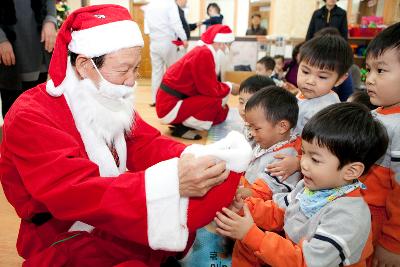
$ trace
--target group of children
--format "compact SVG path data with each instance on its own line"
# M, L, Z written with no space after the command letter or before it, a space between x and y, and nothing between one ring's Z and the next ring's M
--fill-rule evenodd
M249 78L241 84L239 95L239 112L246 123L244 132L253 146L253 159L244 176L242 185L230 207L218 212L215 219L218 233L236 240L232 257L232 266L365 266L400 266L400 130L400 23L396 23L382 32L368 45L366 62L368 71L366 85L371 106L355 103L342 103L332 89L344 81L353 62L353 55L349 44L340 36L330 35L316 36L301 47L297 85L300 92L295 96L277 85L269 78L257 75ZM369 100L357 95L350 99L355 102ZM371 112L373 105L380 107ZM273 63L268 59L266 65Z

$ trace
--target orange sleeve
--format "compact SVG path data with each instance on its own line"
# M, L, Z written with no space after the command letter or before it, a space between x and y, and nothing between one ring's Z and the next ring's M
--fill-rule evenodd
M386 209L388 216L388 220L383 224L382 229L381 237L378 241L382 246L390 251L400 255L400 185L395 181L393 173L392 177L393 189L389 193L386 200Z
M243 237L242 243L249 247L259 259L271 266L290 267L301 267L306 266L305 260L303 256L302 250L300 246L295 244L291 241L275 233L269 232L264 232L255 225L253 226L244 238Z
M255 198L251 197L251 198L246 199L246 203L248 206L253 218L256 225L263 229L273 231L280 231L283 229L284 221L284 215L285 211L282 209L275 203L271 200L265 201L259 198Z
M251 185L252 197L257 198L263 199L264 201L269 200L271 200L273 194L271 190L265 182L261 179L258 179Z

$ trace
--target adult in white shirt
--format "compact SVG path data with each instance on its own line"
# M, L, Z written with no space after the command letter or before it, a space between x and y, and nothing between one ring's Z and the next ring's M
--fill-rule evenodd
M180 38L183 42L183 47L187 48L187 38L179 16L178 8L175 0L152 0L145 8L145 21L148 28L150 39L150 50L152 69L152 102L151 106L154 106L157 92L166 69L171 65L177 61L182 54L178 51L179 48L172 42L178 38Z

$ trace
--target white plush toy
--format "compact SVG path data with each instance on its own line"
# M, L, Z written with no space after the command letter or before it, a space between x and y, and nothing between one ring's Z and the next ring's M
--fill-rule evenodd
M236 131L231 131L226 137L214 143L208 145L204 145L194 144L189 146L184 150L182 154L188 153L193 154L197 157L209 155L214 156L221 160L226 162L226 168L229 170L240 173L246 170L251 160L252 156L252 149L249 143L244 136L244 135Z

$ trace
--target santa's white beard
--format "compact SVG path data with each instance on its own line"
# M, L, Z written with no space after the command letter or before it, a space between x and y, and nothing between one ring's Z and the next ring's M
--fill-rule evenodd
M79 81L69 61L68 62L66 79L63 83L65 98L73 116L78 132L79 132L87 154L90 160L98 165L100 176L105 177L114 177L118 176L122 173L126 172L127 150L125 135L131 130L134 119L134 87L129 93L129 88L120 87L113 85L108 88L103 86L98 88L88 79L80 80ZM92 231L93 227L82 222L78 221L72 225L69 231ZM119 160L118 167L110 150L111 146L116 150Z
M114 99L101 94L98 89L90 79L85 79L78 82L72 90L65 90L69 100L77 113L73 116L79 116L79 120L94 130L99 137L105 140L109 146L113 143L116 136L122 133L126 133L130 131L134 117L134 88L132 88L132 93L124 98Z
M71 70L67 76L67 83L65 87L64 95L72 113L75 123L83 142L88 156L90 160L98 165L99 169L100 175L104 177L114 177L126 171L127 151L125 136L131 129L134 118L134 88L115 87L115 85L110 86L114 88L97 87L89 79L77 80L75 73ZM110 150L111 147L115 148L118 155L119 164L118 167ZM116 92L111 90L117 90Z

